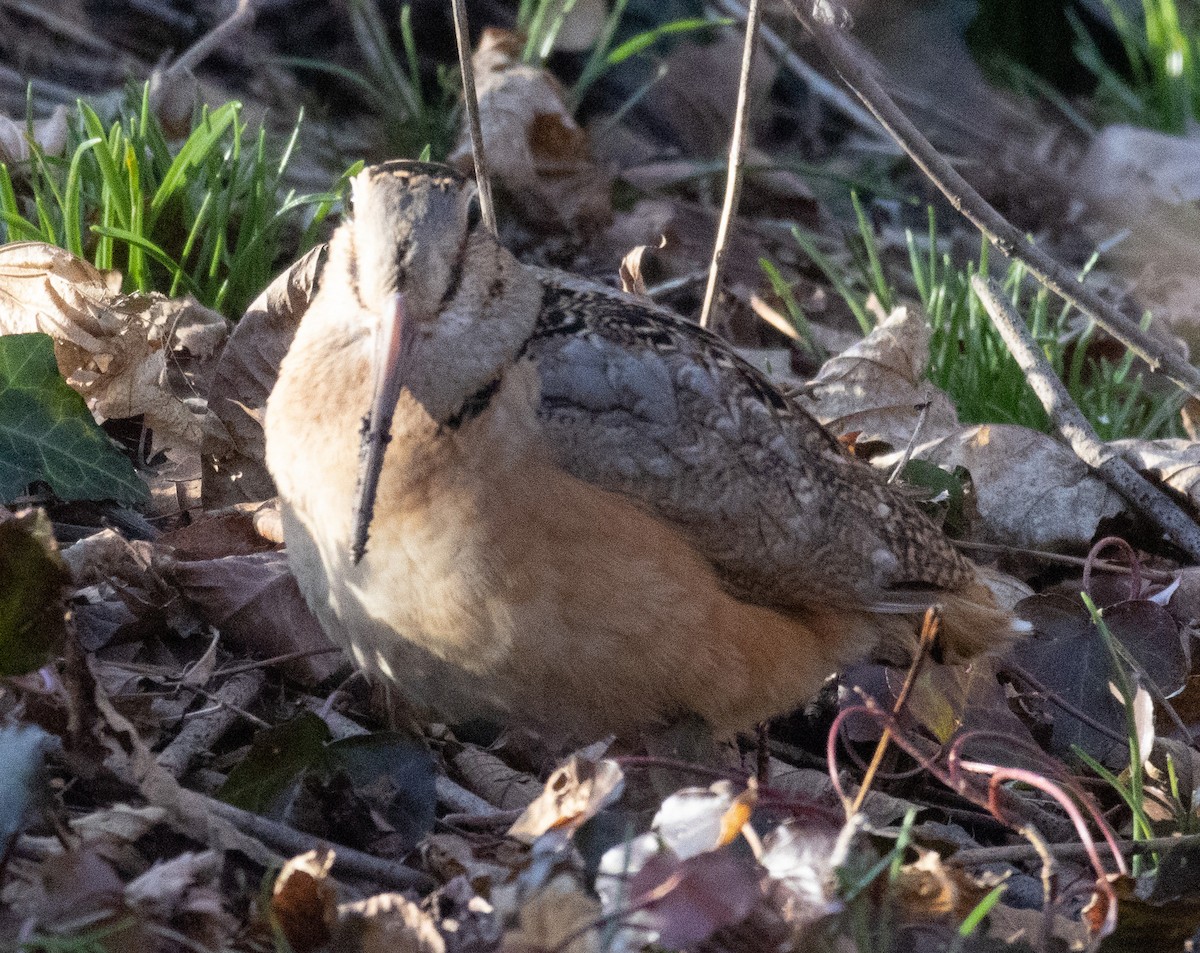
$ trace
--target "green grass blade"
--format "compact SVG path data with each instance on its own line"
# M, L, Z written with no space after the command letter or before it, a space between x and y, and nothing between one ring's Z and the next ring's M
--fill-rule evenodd
M188 174L202 163L219 145L222 138L238 116L241 106L239 102L230 102L212 112L203 124L192 133L179 151L151 200L146 220L152 228L165 206L187 183Z
M69 169L65 189L65 200L63 209L64 221L64 232L68 251L79 257L83 257L82 225L81 218L82 196L82 163L87 152L103 140L93 137L82 141L74 152Z
M610 67L618 65L633 56L647 49L666 36L733 25L734 21L729 18L708 19L704 18L684 18L661 25L632 37L613 50L606 58L606 65Z
M146 254L163 266L170 272L173 278L177 276L190 293L197 295L199 290L192 279L170 255L159 246L142 235L123 228L108 228L98 225L92 227L92 231L126 243L130 248Z

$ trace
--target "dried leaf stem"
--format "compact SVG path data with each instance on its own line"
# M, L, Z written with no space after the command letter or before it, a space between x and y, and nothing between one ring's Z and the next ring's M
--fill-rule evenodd
M1071 398L1064 385L1041 353L1036 342L1020 317L1004 298L1003 291L992 281L976 274L971 281L972 287L1045 409L1058 433L1070 446L1076 455L1193 559L1200 562L1200 527L1170 498L1103 443Z
M432 889L435 884L432 877L418 870L338 844L332 844L283 824L207 796L192 792L195 799L206 807L210 814L230 824L239 831L285 856L293 856L322 847L332 847L335 853L333 870L345 876L365 879L399 890L413 889L424 892Z
M1089 560L1080 557L1033 549L998 544L964 540L952 540L953 545L960 549L995 554L1027 557L1045 562L1084 568L1089 564ZM1131 575L1132 571L1129 566L1097 559L1090 562L1093 571L1122 575ZM1174 582L1177 577L1177 573L1143 567L1139 574L1146 580L1167 584Z
M736 216L742 181L744 156L749 107L750 82L758 36L759 16L759 0L750 0L745 23L745 35L733 129L730 147L724 203L715 241L706 290L700 318L701 327L712 327L731 227Z
M875 77L883 74L883 68L864 48L839 28L819 21L812 11L810 0L786 0L798 20L802 23L835 70L919 168L942 191L954 208L972 222L996 248L1006 255L1021 260L1043 285L1115 336L1155 370L1161 370L1187 392L1200 398L1200 371L1141 329L1138 323L1125 316L1085 285L1070 271L1027 239L984 199L925 138Z
M477 94L473 70L467 17L464 0L452 0L456 42L462 81L464 105L472 144L472 155L479 192L480 206L484 224L494 236L498 234L498 229L481 126Z

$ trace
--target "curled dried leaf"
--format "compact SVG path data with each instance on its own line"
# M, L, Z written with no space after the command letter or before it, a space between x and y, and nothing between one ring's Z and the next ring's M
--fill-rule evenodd
M586 134L565 106L563 89L547 71L520 62L520 38L510 31L491 28L485 30L472 60L476 78L482 131L489 170L496 184L504 187L527 218L566 227L592 227L606 223L611 217L610 178L592 162ZM469 134L465 130L448 161L469 170L472 164Z

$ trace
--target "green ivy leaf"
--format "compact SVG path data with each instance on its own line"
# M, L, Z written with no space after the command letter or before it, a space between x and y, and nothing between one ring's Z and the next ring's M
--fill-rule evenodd
M282 806L292 786L305 771L325 761L325 744L332 738L328 728L318 716L310 712L303 712L288 721L260 732L256 735L247 756L233 768L217 794L224 801L255 813L270 814L273 808Z
M51 337L42 333L0 336L0 501L9 502L25 492L32 481L45 481L61 500L82 500L109 499L124 503L142 502L149 494L133 467L94 420L83 398L65 382L58 370Z

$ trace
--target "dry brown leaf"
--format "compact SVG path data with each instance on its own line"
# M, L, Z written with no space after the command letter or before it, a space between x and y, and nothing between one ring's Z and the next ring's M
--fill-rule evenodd
M524 810L542 794L542 786L534 777L512 768L494 755L474 745L465 745L450 761L452 768L466 787L502 810Z
M498 859L486 858L477 855L471 842L465 837L455 834L432 834L424 839L420 845L426 868L438 879L448 881L458 877L464 877L474 892L485 899L490 899L494 889L514 878L516 863L508 867ZM523 856L512 860L525 860ZM522 855L527 850L521 846Z
M1015 425L992 424L971 426L918 448L915 456L945 468L964 467L971 473L980 525L974 535L989 542L1018 547L1050 550L1058 547L1087 548L1101 520L1122 511L1124 501L1067 448L1045 434Z
M1200 443L1185 439L1129 440L1111 441L1107 446L1118 453L1137 469L1149 474L1190 499L1193 503L1200 504Z
M272 657L299 652L314 652L330 648L329 640L305 601L288 567L286 553L270 551L192 561L163 558L160 562L162 572L201 619L221 630L221 634L257 657ZM341 654L334 652L307 656L289 661L286 670L289 676L309 685L317 684L332 675L342 661Z
M585 132L578 125L565 105L562 87L546 70L520 62L520 36L509 31L487 28L473 57L484 146L492 180L503 187L528 219L569 227L593 228L605 224L611 217L610 177L592 162ZM470 138L465 128L449 161L466 171L472 168Z
M345 953L446 953L447 945L432 916L411 901L399 894L381 894L363 900L339 905L337 923L329 949Z
M273 916L294 953L309 953L328 944L331 934L331 928L337 920L338 884L328 876L336 855L327 846L290 858L280 871L272 887L270 903Z
M626 293L645 296L647 289L646 281L643 272L645 265L653 258L655 251L665 248L667 243L666 236L662 235L657 245L653 248L649 245L643 244L635 246L622 257L619 269L619 274L622 290ZM650 258L646 257L649 250Z
M505 933L500 949L502 953L529 953L554 950L563 953L595 953L601 949L599 929L584 929L597 923L601 910L599 902L569 874L560 872L519 907L516 925Z
M538 798L528 806L509 831L509 836L530 844L551 828L563 828L573 831L621 796L624 785L623 773L616 762L608 759L596 760L578 752L551 774Z
M915 846L919 858L916 862L903 865L894 883L900 916L907 922L920 923L951 916L958 920L965 918L988 893L991 887L981 885L959 868L944 866L936 852Z
M250 306L235 328L216 365L209 394L201 461L203 469L202 502L210 509L246 502L259 502L275 495L274 485L264 463L265 447L262 418L281 361L312 298L325 246L316 247L274 279Z
M223 317L191 299L170 299L158 294L120 295L120 274L102 271L62 249L39 242L18 242L0 247L0 334L43 332L53 337L59 369L69 384L83 395L97 420L144 415L146 425L155 431L154 452L179 446L199 450L204 412L194 397L194 378L203 376L203 367L228 334L229 324Z
M835 434L861 432L860 441L881 441L902 450L914 435L923 405L928 405L918 438L927 441L948 435L959 429L957 414L948 396L924 378L929 359L930 330L921 311L910 305L895 308L866 338L826 362L811 385L812 397L803 399L807 409Z
M150 942L158 933L155 926L168 928L188 941L190 946L211 950L225 949L234 934L237 924L230 912L225 909L221 884L222 862L220 852L211 850L200 853L184 853L170 860L156 864L125 887L125 902L138 922L138 931L145 931L144 940Z

